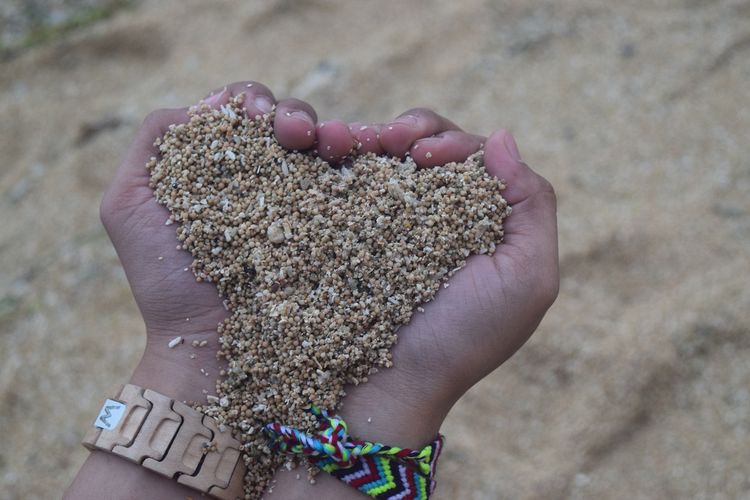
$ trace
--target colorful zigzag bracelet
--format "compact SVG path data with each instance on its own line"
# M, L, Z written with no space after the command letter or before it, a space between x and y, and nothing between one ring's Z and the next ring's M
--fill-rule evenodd
M331 416L324 410L311 406L308 411L317 417L320 424L317 432L308 433L276 423L268 424L264 430L270 440L271 449L306 458L310 463L363 493L380 500L405 500L428 499L435 488L435 466L445 438L439 434L437 439L420 450L401 448L351 438L348 434L346 423L338 416Z

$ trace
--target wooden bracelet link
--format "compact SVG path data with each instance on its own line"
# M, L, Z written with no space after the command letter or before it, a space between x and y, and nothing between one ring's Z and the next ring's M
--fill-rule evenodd
M87 433L82 442L87 449L105 451L122 457L221 500L233 500L243 497L243 469L240 465L241 445L229 432L221 432L214 420L182 403L150 390L130 384L116 386L110 394L114 395L106 400L93 426Z

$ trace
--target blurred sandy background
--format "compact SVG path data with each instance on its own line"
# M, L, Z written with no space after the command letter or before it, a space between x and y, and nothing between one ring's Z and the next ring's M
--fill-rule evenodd
M311 101L322 117L383 121L412 106L430 105L472 131L486 133L501 126L512 128L527 162L552 181L558 191L562 283L560 297L528 346L459 402L443 429L449 440L439 471L439 498L514 499L750 498L750 4L747 0L387 1L145 1L109 11L110 1L3 1L0 73L0 425L0 498L58 498L87 454L78 443L106 388L127 378L144 344L143 328L120 266L98 219L98 201L136 127L150 109L194 103L208 91L235 80L254 79L267 83L279 97L292 95ZM59 27L30 38L29 15Z

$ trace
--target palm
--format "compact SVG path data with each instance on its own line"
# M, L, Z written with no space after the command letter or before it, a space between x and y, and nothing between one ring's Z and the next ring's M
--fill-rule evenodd
M124 160L112 188L102 204L102 217L120 258L149 332L157 332L169 335L183 333L187 328L193 332L215 330L218 322L224 317L225 312L215 287L207 283L198 283L190 270L192 258L188 253L179 249L174 226L165 224L169 215L168 211L157 203L149 186L149 175L145 167L147 160L154 153L150 145L167 123L160 123L149 126L148 121L139 137ZM174 116L174 122L179 121L181 114Z
M527 339L537 326L539 320L529 322L529 318L541 318L556 293L555 283L548 288L532 289L539 282L537 273L550 271L546 269L533 269L541 250L532 246L542 243L534 238L526 238L515 230L514 217L524 217L522 212L513 214L507 221L506 243L499 245L493 257L480 255L469 258L466 266L450 279L448 288L441 289L435 300L424 307L424 314L416 313L410 324L400 330L396 364L413 364L445 375L457 385L457 390L464 391L512 355Z

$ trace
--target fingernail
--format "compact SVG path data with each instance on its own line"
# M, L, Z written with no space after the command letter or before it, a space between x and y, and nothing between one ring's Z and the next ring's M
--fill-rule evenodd
M418 121L418 117L411 115L403 115L405 116L398 117L393 123L403 124L412 128L416 128Z
M506 150L513 159L517 162L521 163L522 161L516 142L514 138L510 132L506 132L504 138L504 145Z
M205 103L211 106L213 106L217 104L222 100L224 96L227 91L226 87L222 91L212 95L204 99Z
M309 125L314 127L314 122L311 116L307 113L303 111L298 110L296 111L292 111L287 114L288 117L303 121Z
M264 113L270 113L273 109L273 103L270 98L264 95L260 95L255 97L254 102L255 106Z

